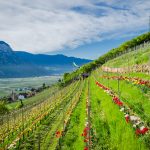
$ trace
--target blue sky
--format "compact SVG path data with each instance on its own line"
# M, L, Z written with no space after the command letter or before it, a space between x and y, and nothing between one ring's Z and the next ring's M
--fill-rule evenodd
M123 42L143 33L148 31L148 20L150 13L150 0L82 0L23 0L0 0L0 40L3 40L10 44L14 50L20 50L29 52L34 53L41 53L56 54L61 53L70 56L74 56L78 57L94 59L112 48L116 47Z
M137 36L142 34L143 33L147 32L147 30L145 31L138 31L140 32L133 34L135 35L126 36L128 37L117 38L117 37L112 39L99 41L90 43L89 44L85 44L76 48L71 50L69 49L65 49L61 51L61 50L59 51L49 52L46 54L63 54L69 56L73 56L81 58L85 58L94 60L95 59L107 52L113 48L116 48L117 47L124 42L126 42L126 41L131 39Z

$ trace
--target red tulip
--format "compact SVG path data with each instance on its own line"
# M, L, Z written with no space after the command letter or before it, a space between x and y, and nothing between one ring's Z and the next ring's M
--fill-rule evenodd
M88 139L84 139L84 142L88 142Z
M140 135L141 134L141 130L140 129L136 129L136 135Z
M148 128L144 127L146 128L144 128L141 130L141 134L146 134L144 133L148 132Z
M129 121L129 116L127 116L125 117L127 124Z
M146 128L141 129L143 130L137 129L136 131L136 135L138 135L142 134L142 135L146 134L146 131L147 133L149 129L145 127Z
M58 139L61 135L61 132L59 131L56 132L56 136Z

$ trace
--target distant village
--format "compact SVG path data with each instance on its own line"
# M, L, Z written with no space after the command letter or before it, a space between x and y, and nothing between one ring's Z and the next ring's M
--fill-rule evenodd
M51 86L47 86L44 82L43 85L41 87L35 88L31 88L27 87L17 88L13 90L12 91L10 95L2 97L1 99L0 97L0 100L4 101L8 103L16 102L17 101L21 100L21 101L28 98L35 96L37 93L41 92L45 89L49 88ZM82 73L80 77L75 77L74 80L79 80L83 79L83 80L87 78L89 75L89 73ZM61 83L61 80L61 79L57 81Z
M51 86L46 86L46 85L44 82L43 85L41 87L35 88L26 88L28 87L20 88L16 88L16 89L12 91L10 95L3 97L0 99L8 102L10 103L13 102L20 100L23 100L27 98L33 97L34 96L38 93L43 91L43 90L48 88Z

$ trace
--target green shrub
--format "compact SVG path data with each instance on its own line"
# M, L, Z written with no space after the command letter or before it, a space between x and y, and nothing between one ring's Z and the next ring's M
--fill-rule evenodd
M0 115L2 115L8 112L8 107L7 109L6 105L4 101L0 101Z
M19 104L18 102L18 105L15 107L18 109L22 108L24 105L21 99Z

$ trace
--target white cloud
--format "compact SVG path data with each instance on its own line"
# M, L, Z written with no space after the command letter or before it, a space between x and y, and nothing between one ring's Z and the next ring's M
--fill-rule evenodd
M117 36L123 36L128 33L132 34L140 30L148 28L148 17L150 13L150 0L128 0L124 1L120 0L97 0L94 4L92 0L51 0L5 0L7 1L0 0L0 39L4 40L10 44L14 49L19 50L24 50L36 53L39 53L64 49L65 47L74 48L85 43L89 43L93 41L102 40L108 38L113 38ZM76 10L71 9L73 8L77 8ZM79 12L78 8L81 9Z

